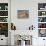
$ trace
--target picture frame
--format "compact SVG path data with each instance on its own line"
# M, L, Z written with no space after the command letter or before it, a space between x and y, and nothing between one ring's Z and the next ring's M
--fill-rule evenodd
M39 36L40 37L46 37L46 29L39 29L39 34L38 32Z
M29 10L17 10L17 18L22 19L30 18L29 17Z

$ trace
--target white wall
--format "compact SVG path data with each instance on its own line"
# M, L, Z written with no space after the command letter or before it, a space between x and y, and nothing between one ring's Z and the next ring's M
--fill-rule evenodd
M36 13L37 11L36 10L37 10L37 2L34 1L26 0L25 1L19 0L19 1L18 0L13 0L11 1L11 15L13 16L11 18L12 21L11 22L13 22L16 25L17 30L28 30L29 26L31 26L33 24L35 25L34 23L36 22L37 23L37 16L36 15L38 14ZM17 10L21 10L21 9L24 10L25 9L26 10L26 9L29 10L29 18L28 19L19 19L17 18ZM36 21L35 20L36 20ZM35 21L35 22L34 21Z
M33 24L35 27L35 31L34 29L35 34L33 33L34 38L33 39L33 46L42 46L44 45L39 45L40 43L43 44L43 38L38 38L38 29L37 31L38 23L38 17L37 19L38 15L38 3L46 3L46 0L11 0L11 22L14 23L15 27L16 25L17 30L15 31L20 30L23 30L24 31L29 29L27 28ZM28 9L29 11L29 19L18 19L17 16L17 10L21 10L20 9L24 10L22 9ZM20 31L18 31L18 32L19 32ZM37 37L36 38L36 36L37 36ZM42 39L42 40L41 41L41 39ZM39 44L38 45L38 43L39 43Z
M38 2L46 2L43 0L44 1L40 0L39 1L37 0L11 0L11 17L12 15L11 20L13 21L10 21L14 23L14 25L16 25L17 30L28 30L29 26L34 25L37 29L37 12L38 6ZM20 9L24 10L25 9L29 10L29 18L27 19L18 19L17 16L17 10L22 10Z
M30 26L33 24L37 29L37 21L38 23L37 19L38 11L37 12L38 7L38 3L43 2L45 2L46 0L45 1L43 0L38 0L40 1L36 0L11 0L11 22L15 24L13 25L16 25L17 30L27 30L29 27ZM25 9L29 10L29 18L27 19L18 19L17 16L17 10L22 10L20 9L24 10Z

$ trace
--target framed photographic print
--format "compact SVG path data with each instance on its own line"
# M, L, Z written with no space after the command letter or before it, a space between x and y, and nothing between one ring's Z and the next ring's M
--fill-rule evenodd
M45 10L46 8L46 3L38 3L38 10Z
M8 37L8 23L0 23L0 35L5 35L5 37Z
M0 16L8 16L8 11L0 11Z
M17 17L20 19L29 18L29 10L17 10Z
M39 37L46 37L46 29L39 29Z
M46 23L38 23L38 28L46 28Z
M38 17L38 22L46 22L46 17Z
M8 22L8 17L0 17L0 22Z

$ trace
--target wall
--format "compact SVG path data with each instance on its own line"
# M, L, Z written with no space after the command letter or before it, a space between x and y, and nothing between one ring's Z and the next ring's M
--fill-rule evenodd
M19 33L19 30L23 30L24 31L29 29L27 28L33 24L35 27L35 31L34 29L35 34L34 32L33 35L35 37L32 38L33 42L32 40L33 44L33 46L44 46L43 38L39 37L38 39L38 28L37 30L38 24L38 17L37 19L38 15L38 3L46 3L46 0L11 0L11 22L14 23L14 24L16 27ZM29 11L29 19L18 19L17 16L17 10L21 10L20 9L24 10L22 9L28 9ZM36 36L37 36L37 37L36 38Z
M38 23L37 19L39 19L37 17L38 13L37 15L38 11L37 13L38 9L37 11L38 7L38 1L40 3L41 2L45 2L46 0L45 1L43 0L44 1L40 0L39 1L37 0L22 0L24 1L20 0L11 0L11 22L15 24L13 25L16 25L17 30L28 30L29 26L33 25L32 24L37 28L37 23ZM17 10L24 10L25 9L29 10L29 18L27 19L18 19L17 16Z
M36 26L37 25L33 23L38 23L37 22L37 12L36 14L37 10L37 2L33 1L28 0L30 1L26 0L25 1L19 0L21 1L15 0L16 1L13 0L11 3L11 15L12 15L11 19L12 21L10 22L14 22L14 23L16 26L17 30L28 30L29 26L33 25L32 24ZM18 19L17 16L17 10L27 10L25 9L29 10L29 18L27 19ZM35 18L36 18L36 19L32 19ZM34 3L34 4L33 5L33 3ZM35 21L36 22L34 22L34 21Z

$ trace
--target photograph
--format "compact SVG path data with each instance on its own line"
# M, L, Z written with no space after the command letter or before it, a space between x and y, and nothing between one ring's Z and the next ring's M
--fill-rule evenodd
M8 22L8 17L0 17L0 22Z
M8 16L8 11L0 11L0 16Z
M38 22L46 22L46 17L38 17Z
M46 8L46 3L38 3L38 10L45 10Z
M29 10L17 10L17 17L20 19L29 18Z
M46 28L46 23L38 23L38 28Z
M39 29L39 34L38 32L39 36L40 37L46 37L46 29Z
M8 3L0 3L0 10L8 10Z
M0 35L5 35L5 37L8 37L8 23L0 23Z
M38 11L38 16L46 16L46 11Z

